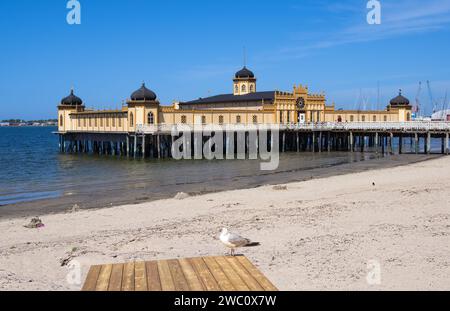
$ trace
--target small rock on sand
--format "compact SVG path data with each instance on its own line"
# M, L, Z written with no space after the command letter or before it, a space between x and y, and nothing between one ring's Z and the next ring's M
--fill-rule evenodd
M75 204L70 210L71 213L75 213L79 211L80 209L79 205L77 204Z
M287 190L287 186L285 185L277 185L273 187L273 190L279 191L283 191Z
M174 198L174 199L179 200L183 200L190 197L189 194L182 192L178 193L177 194Z

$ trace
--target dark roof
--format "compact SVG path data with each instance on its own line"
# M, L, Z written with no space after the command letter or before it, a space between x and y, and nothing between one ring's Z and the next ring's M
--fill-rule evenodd
M237 78L254 78L254 73L248 69L247 69L245 65L241 70L236 73L235 76Z
M390 104L394 106L403 105L409 105L410 103L410 101L402 95L402 91L400 89L399 94L399 95L391 100L390 103Z
M152 101L156 100L157 97L155 93L147 88L146 89L145 83L143 83L140 89L137 90L131 94L131 100L136 101Z
M74 91L72 88L70 95L66 97L61 100L61 105L82 106L80 105L83 105L83 101L78 97L74 95Z
M218 103L241 102L249 102L260 101L265 100L263 101L273 102L275 95L275 91L267 91L265 92L260 92L250 93L245 95L241 95L225 94L204 98L200 98L200 99L187 102L180 103L181 105L186 104L186 105L195 104L211 104Z

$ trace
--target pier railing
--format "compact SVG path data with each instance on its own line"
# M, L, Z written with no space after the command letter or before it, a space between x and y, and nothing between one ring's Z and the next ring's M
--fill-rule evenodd
M303 131L307 132L316 131L339 131L384 132L408 132L412 133L417 132L450 132L450 122L416 121L412 121L408 122L333 122L311 123L302 123L280 124L266 124L267 127L276 126L281 130ZM183 125L161 124L163 125L136 125L136 134L148 134L169 133L176 129L181 129ZM227 126L234 126L238 130L245 130L246 126L243 124L236 124ZM248 125L249 129L251 127L255 128L255 125ZM201 125L197 126L201 128Z

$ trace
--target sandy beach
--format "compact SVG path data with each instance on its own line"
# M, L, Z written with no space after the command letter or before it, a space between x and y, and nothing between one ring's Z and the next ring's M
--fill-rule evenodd
M240 250L281 290L450 290L450 157L437 159L403 166L330 177L289 184L284 187L265 186L252 189L230 191L191 197L182 200L170 199L140 204L41 216L45 227L40 229L23 228L31 218L13 218L0 220L0 290L79 290L83 284L69 284L65 279L70 269L65 263L75 260L81 264L83 282L90 265L94 264L216 255L223 255L227 250L216 240L221 228L226 227L262 244L258 247ZM381 283L369 285L366 279L368 271L367 263L374 260L380 264Z

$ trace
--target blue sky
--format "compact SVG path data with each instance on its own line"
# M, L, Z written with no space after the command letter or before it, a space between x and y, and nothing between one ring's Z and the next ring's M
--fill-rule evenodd
M68 25L66 21L66 0L1 0L0 8L0 119L15 118L54 118L59 100L68 94L72 86L89 108L116 108L145 80L148 87L156 92L162 104L169 105L175 100L188 100L232 91L231 77L243 66L243 46L247 49L248 66L258 76L258 90L292 90L293 84L307 84L312 92L325 91L329 105L333 102L340 108L357 108L362 101L365 108L375 108L377 104L377 83L380 83L382 107L402 88L411 101L415 99L419 82L430 80L434 98L442 101L450 84L450 0L382 0L382 25L368 25L366 21L366 0L338 1L255 1L217 1L81 0L82 25ZM420 99L424 106L430 102L425 84Z

